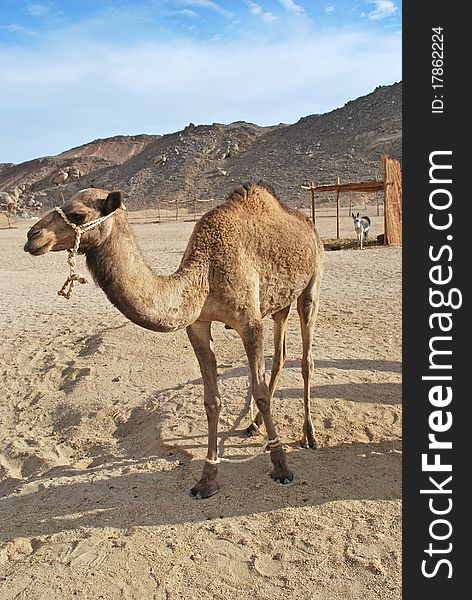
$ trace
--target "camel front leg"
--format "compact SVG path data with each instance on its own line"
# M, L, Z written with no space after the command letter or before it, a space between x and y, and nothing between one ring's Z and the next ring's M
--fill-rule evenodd
M271 394L265 380L265 364L263 346L263 328L262 319L238 331L242 339L248 359L252 377L252 394L254 398L258 409L262 415L269 442L270 456L274 467L271 473L271 477L275 480L285 484L293 480L293 473L287 468L285 452L281 444L277 442L278 438L271 414L270 409L270 404ZM275 443L270 444L271 440Z
M311 384L314 368L314 364L312 350L312 345L316 320L319 306L319 295L320 277L314 277L298 299L297 306L300 320L302 339L302 354L301 367L304 384L304 408L305 418L303 428L303 437L301 443L302 447L316 449L317 445L314 435L314 428L311 413Z
M219 487L216 479L218 471L217 464L217 432L221 403L217 383L217 369L216 358L212 346L212 341L210 329L211 323L198 321L187 327L187 334L198 360L204 384L204 403L208 424L208 448L201 479L191 490L191 494L199 499L207 498L217 493Z

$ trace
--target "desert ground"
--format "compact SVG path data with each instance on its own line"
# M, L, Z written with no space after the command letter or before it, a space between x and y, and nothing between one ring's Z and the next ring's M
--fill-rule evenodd
M1 379L3 391L0 406L0 599L172 600L257 598L261 600L388 600L401 598L401 247L375 247L327 252L318 324L314 342L315 366L313 411L319 450L306 450L299 447L303 417L303 385L300 369L301 345L296 311L289 317L288 358L273 403L273 414L296 479L284 486L269 479L270 456L259 452L262 438L243 438L242 431L249 423L248 367L238 334L216 322L213 327L223 405L220 423L220 453L234 457L258 456L250 463L219 465L220 493L200 502L188 494L199 478L206 449L206 421L199 368L184 331L159 335L127 322L93 283L77 287L70 302L56 294L68 274L65 252L33 257L22 251L30 222L18 222L10 229L0 222ZM148 263L160 273L171 273L178 265L194 224L190 222L137 223L133 227ZM322 236L334 238L334 220L320 218L316 224ZM266 330L267 370L271 364L272 324L268 318ZM354 236L351 218L342 220L342 235ZM383 231L381 218L373 213L373 237ZM83 256L78 265L85 271Z

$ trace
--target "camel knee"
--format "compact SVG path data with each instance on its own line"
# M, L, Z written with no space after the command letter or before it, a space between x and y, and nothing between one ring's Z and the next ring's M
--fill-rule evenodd
M271 372L279 372L282 368L285 361L285 357L283 356L275 355L273 359L273 360L271 368Z
M306 356L307 357L302 357L301 364L302 376L305 381L310 381L312 377L314 369L314 362L311 353Z
M212 397L208 398L205 398L204 401L205 410L208 418L215 417L219 415L221 407L221 401L219 397Z
M299 304L299 312L300 316L305 324L308 324L312 317L314 313L315 304L313 298L309 297L304 297L306 298L302 298Z
M258 409L262 415L267 415L270 411L270 402L268 398L257 398L256 396L256 404Z

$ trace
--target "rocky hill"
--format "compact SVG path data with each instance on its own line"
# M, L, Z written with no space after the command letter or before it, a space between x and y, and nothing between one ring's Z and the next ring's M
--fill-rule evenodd
M89 184L107 189L113 187L122 188L133 203L140 205L152 204L156 198L163 200L171 200L178 198L182 201L215 196L225 198L233 182L229 177L228 164L236 162L247 152L256 141L272 131L272 127L263 127L243 122L238 122L228 125L215 124L196 126L190 123L182 132L166 135L147 146L143 151L121 165L92 173L85 179Z
M402 83L392 85L380 87L368 95L349 102L345 106L325 114L304 117L294 124L263 127L244 122L195 126L191 123L182 131L166 135L119 136L95 141L54 156L40 158L18 165L2 164L0 170L0 190L17 198L42 200L43 204L50 205L69 197L79 189L91 186L122 189L127 197L127 204L133 208L153 205L157 199L193 202L194 198L223 200L234 186L249 180L265 180L286 200L299 205L306 201L306 193L301 192L300 187L306 181L325 183L336 181L338 176L344 181L357 181L381 177L381 154L386 153L401 160L401 141Z
M271 183L284 198L294 201L302 195L306 199L306 192L299 191L302 182L335 183L338 176L344 182L382 178L381 157L386 152L394 158L401 159L402 148L401 141L402 128L401 115L402 105L401 84L378 88L371 94L348 103L343 107L326 114L305 117L293 125L273 131L255 142L239 161L232 161L228 168L230 178L235 180L261 178Z

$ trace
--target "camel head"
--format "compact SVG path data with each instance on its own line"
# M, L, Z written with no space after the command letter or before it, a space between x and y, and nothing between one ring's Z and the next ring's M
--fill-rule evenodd
M124 208L122 192L117 191L109 192L101 189L89 188L78 192L60 207L66 218L76 226L85 226L92 221L111 214L115 210ZM51 251L59 251L73 248L76 237L76 230L66 222L59 212L53 210L32 226L27 235L28 240L23 249L33 255L38 256ZM111 233L113 216L99 225L81 234L79 252L84 253L87 249L99 246Z

